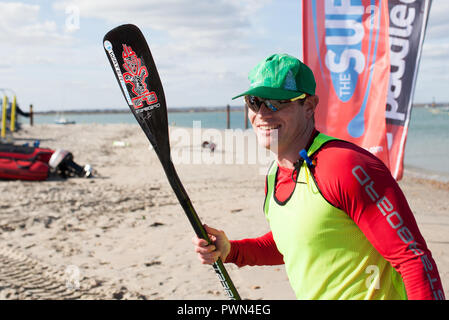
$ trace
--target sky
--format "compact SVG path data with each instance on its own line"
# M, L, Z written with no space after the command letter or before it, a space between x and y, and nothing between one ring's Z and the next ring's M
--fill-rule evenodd
M240 106L244 103L240 100L231 101L232 97L246 90L248 86L247 74L250 69L264 58L274 53L285 53L302 58L301 0L133 0L9 1L0 0L0 88L8 88L14 91L21 106L33 105L35 111L87 109L124 109L128 108L119 88L102 46L103 36L114 27L126 23L136 24L145 35L163 83L168 107ZM414 96L414 103L449 102L449 0L433 0Z

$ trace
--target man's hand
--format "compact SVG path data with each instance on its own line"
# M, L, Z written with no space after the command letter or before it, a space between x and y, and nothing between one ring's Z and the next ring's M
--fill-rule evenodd
M195 247L195 252L198 252L198 257L202 264L212 264L217 261L218 257L224 262L230 251L231 245L224 231L215 229L205 225L203 226L208 234L212 244L208 244L208 242L195 236L191 239Z

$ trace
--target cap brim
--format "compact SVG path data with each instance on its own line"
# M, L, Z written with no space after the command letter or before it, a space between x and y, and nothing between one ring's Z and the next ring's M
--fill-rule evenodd
M299 96L305 92L286 90L277 88L265 87L257 87L249 90L232 98L232 100L247 95L251 95L266 99L283 100L292 99Z

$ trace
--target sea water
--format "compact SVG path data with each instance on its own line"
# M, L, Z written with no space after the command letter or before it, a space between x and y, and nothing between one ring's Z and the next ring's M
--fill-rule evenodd
M168 124L183 127L193 127L193 121L201 121L201 128L207 128L226 129L226 112L168 112ZM107 123L129 123L136 124L137 122L131 112L127 112L123 113L98 113L84 114L68 113L63 115L63 117L70 121L74 121L81 124L92 123L106 124ZM231 129L244 128L244 111L234 111L230 113L230 125ZM39 124L53 124L58 117L53 114L36 114L34 117L34 123Z
M444 181L449 181L449 112L443 111L436 113L431 112L431 109L421 108L413 108L405 149L404 162L406 167L419 175L426 176Z
M405 149L404 163L408 171L415 175L426 177L426 176L445 181L449 181L449 114L446 110L438 113L432 113L431 109L421 108L413 108ZM201 121L201 128L209 128L226 129L226 112L168 112L168 124L183 127L193 127L193 121ZM95 113L91 114L64 114L64 117L77 123L98 123L102 124L109 123L136 123L136 121L131 113ZM234 111L230 113L230 121L232 129L243 129L245 125L244 115L243 111ZM54 114L50 115L44 115L36 114L34 120L35 124L54 123L56 118Z

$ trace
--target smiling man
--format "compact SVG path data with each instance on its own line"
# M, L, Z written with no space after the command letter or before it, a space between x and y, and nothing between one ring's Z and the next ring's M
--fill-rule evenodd
M212 264L219 256L225 263L234 263L239 266L252 265L285 265L289 279L298 299L444 299L444 293L436 264L421 234L405 197L386 166L371 153L351 143L321 134L315 129L314 112L319 100L315 93L316 84L312 71L298 59L284 54L274 54L261 62L249 73L250 89L234 98L243 96L249 109L249 118L261 145L275 153L276 157L266 176L264 212L272 231L258 238L229 241L224 231L205 226L213 242L209 244L204 240L194 237L193 242L201 263Z

